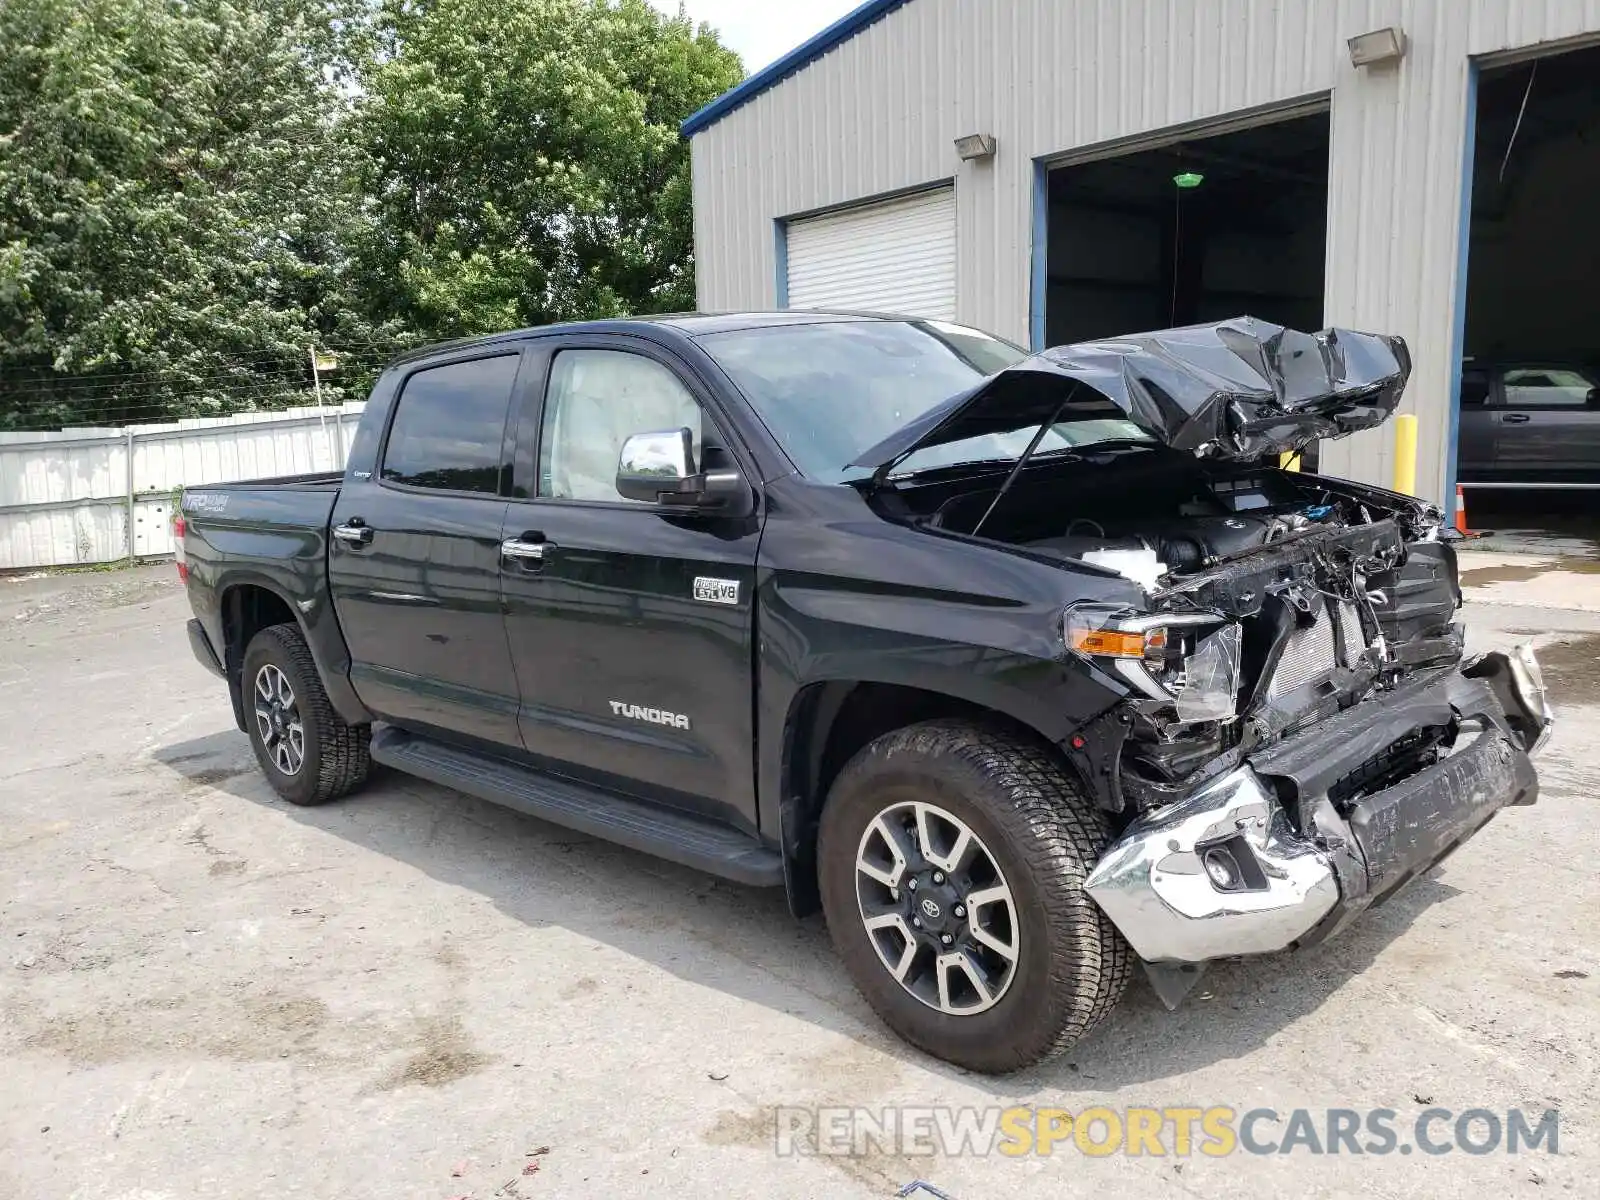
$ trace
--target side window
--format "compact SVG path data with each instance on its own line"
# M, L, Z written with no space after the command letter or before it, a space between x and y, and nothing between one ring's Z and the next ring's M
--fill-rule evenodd
M1490 379L1485 371L1465 371L1462 376L1460 402L1463 407L1483 407L1488 401L1490 390Z
M416 372L405 382L390 429L382 470L382 479L410 486L498 494L504 471L504 432L519 356L511 354L445 365Z
M1576 371L1559 368L1518 368L1506 370L1504 377L1507 407L1584 407L1592 385L1584 375Z
M650 358L629 352L589 349L559 351L553 362L542 417L538 495L551 498L627 502L615 489L615 476L622 443L632 434L688 427L693 433L697 463L702 453L702 413L692 394L670 370Z

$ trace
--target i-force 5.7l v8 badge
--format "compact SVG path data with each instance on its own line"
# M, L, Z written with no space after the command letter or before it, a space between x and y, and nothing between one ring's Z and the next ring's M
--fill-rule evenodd
M736 605L739 601L739 581L709 577L695 577L693 587L693 594L696 601L728 605Z

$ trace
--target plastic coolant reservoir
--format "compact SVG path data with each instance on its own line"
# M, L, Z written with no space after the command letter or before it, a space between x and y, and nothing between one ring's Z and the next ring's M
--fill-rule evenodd
M1156 591L1160 577L1167 573L1167 564L1161 561L1156 551L1147 547L1136 549L1105 549L1088 551L1080 556L1081 561L1113 570L1136 582L1147 591Z

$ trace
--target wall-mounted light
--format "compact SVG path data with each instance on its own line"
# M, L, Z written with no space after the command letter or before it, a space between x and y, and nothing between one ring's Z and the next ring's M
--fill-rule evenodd
M1395 62L1403 57L1407 48L1407 37L1400 28L1391 26L1366 33L1348 39L1347 44L1352 64L1357 68Z
M955 139L955 146L959 156L963 161L974 161L992 158L996 152L997 143L993 134L968 134Z

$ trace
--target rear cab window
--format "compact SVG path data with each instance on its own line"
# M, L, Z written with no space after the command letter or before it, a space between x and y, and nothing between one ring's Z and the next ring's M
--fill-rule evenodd
M384 482L407 487L498 496L509 480L510 467L505 450L505 429L520 356L514 352L420 369L406 379L396 405L384 451L381 477Z

